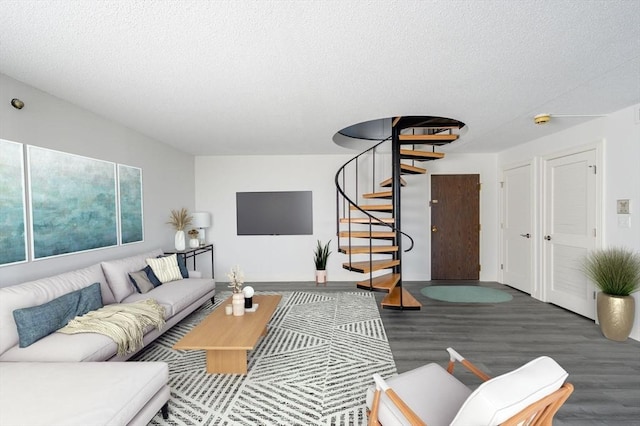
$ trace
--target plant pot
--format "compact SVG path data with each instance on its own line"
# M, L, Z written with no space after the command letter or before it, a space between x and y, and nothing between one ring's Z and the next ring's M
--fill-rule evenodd
M244 309L245 301L244 294L242 293L234 293L232 297L232 303L233 315L236 316L240 316L244 315Z
M325 284L326 286L327 276L326 270L316 270L316 284Z
M627 340L633 326L633 322L635 313L635 301L633 296L614 296L600 292L597 295L597 316L602 333L607 338L614 341L623 341Z
M183 251L185 248L185 232L182 230L177 230L175 236L174 241L175 249L178 251Z
M200 245L200 243L198 239L196 238L191 238L189 241L189 247L192 248L198 248Z

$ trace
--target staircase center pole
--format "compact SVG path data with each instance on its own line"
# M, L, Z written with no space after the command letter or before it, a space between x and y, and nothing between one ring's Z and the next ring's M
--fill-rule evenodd
M400 134L399 126L392 126L392 198L393 214L396 230L393 244L399 247L394 257L401 262L392 270L400 276L397 286L400 290L400 307L403 308L402 291L402 254L401 215L401 163L399 134Z

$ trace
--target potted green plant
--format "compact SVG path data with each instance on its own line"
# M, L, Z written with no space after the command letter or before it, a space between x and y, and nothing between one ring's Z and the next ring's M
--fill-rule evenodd
M640 254L629 249L618 247L612 247L587 254L584 271L600 290L597 296L597 315L601 330L608 339L616 341L626 341L632 329L635 312L635 299L630 294L640 289Z
M314 252L314 261L316 269L316 284L326 284L326 269L328 258L331 253L329 250L330 240L324 246L319 239L317 245Z

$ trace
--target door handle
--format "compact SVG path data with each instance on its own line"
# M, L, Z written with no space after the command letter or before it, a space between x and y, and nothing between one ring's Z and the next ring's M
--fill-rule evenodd
M552 240L551 239L551 236L548 235L543 238L548 241Z
M528 234L520 234L521 237L529 238L531 237L530 233L526 233Z
M432 224L431 231L435 233L436 231L437 233L437 228L434 224L433 226Z

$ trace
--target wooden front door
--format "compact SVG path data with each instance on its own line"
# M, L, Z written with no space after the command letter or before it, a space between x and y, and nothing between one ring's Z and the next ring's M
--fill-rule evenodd
M458 279L470 280L478 280L480 267L479 260L479 233L480 229L479 214L479 175L431 175L431 280L448 280Z

